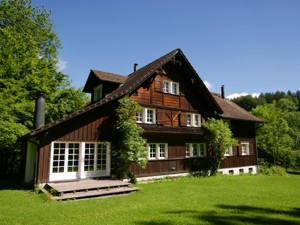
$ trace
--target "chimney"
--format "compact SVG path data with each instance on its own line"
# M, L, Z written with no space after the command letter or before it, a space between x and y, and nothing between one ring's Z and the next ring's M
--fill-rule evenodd
M221 88L221 95L222 99L225 99L225 94L224 85L222 85Z
M136 63L134 63L134 72L138 71L137 70L138 64Z
M44 93L38 93L35 105L34 125L34 129L37 129L41 127L45 124L45 100Z

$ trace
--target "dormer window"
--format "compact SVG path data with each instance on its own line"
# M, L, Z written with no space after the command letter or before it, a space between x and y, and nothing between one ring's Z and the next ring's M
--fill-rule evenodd
M102 90L102 84L99 85L94 88L94 99L92 100L96 101L102 98L103 93Z
M171 81L165 81L167 80L163 81L163 92L166 93L177 95L179 95L179 83Z

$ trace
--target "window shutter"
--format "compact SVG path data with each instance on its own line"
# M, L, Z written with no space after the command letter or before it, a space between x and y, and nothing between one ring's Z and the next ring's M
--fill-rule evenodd
M187 114L185 113L180 113L180 126L187 126Z
M161 109L157 109L157 116L156 120L157 124L164 124L166 119L165 118L165 110Z
M155 83L154 87L155 85L155 91L157 91L162 92L163 90L163 82L159 80L155 80L154 85Z

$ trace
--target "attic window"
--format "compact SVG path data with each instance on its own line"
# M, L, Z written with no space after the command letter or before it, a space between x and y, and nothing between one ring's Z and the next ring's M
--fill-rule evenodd
M165 81L167 80L163 81L163 92L166 93L177 95L179 95L179 83L170 81Z
M94 101L96 101L102 98L103 93L102 90L102 84L99 85L94 88Z

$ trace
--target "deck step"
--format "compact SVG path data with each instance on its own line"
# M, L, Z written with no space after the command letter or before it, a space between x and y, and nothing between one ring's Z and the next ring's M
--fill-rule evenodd
M112 180L82 180L80 181L76 181L61 183L47 183L44 187L43 191L48 192L53 200L65 201L68 200L77 200L91 198L109 197L112 196L127 194L140 190L136 187L133 187L128 183L122 181Z
M52 196L52 199L60 201L73 200L77 200L91 198L107 197L110 196L110 197L119 195L126 194L133 192L138 191L138 188L134 187L122 187L120 188L115 188L104 190L105 189L99 190L93 190L85 192L80 192L63 194L62 196Z

